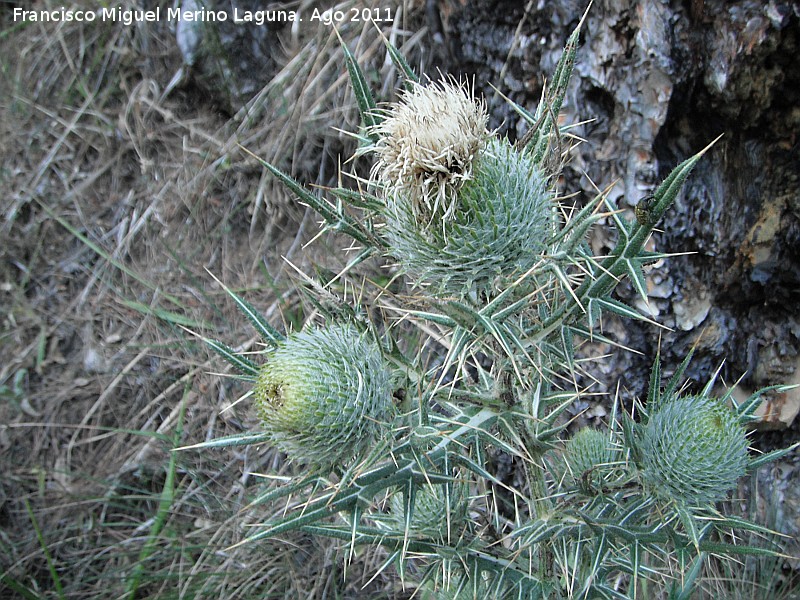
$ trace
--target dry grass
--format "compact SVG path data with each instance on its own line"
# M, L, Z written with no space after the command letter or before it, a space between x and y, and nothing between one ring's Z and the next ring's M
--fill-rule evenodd
M284 53L272 80L237 114L225 115L193 86L162 93L181 62L172 34L164 24L137 27L114 23L13 24L8 7L0 5L0 138L4 155L0 171L2 328L0 354L0 596L86 598L276 598L357 596L381 556L360 556L344 576L344 560L335 544L298 537L229 550L258 516L244 509L261 484L252 472L281 473L286 467L268 450L171 452L172 448L238 432L255 424L246 402L226 411L245 390L235 379L213 373L223 367L183 327L258 350L251 331L206 269L258 306L275 325L292 326L304 319L303 307L292 289L282 255L302 264L332 254L324 246L313 256L299 250L318 231L314 218L298 208L239 145L291 172L306 183L331 183L336 176L338 155L350 155L354 143L331 126L356 130L357 118L333 29L315 26L281 34ZM388 96L396 76L386 63L378 33L361 23L343 23L339 31ZM407 32L422 29L421 3L406 1L390 35L411 53L420 38ZM397 583L387 576L371 584L369 597L396 597Z

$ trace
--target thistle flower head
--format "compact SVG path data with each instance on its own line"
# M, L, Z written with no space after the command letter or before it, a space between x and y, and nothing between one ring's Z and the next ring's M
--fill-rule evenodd
M749 461L746 434L734 411L717 400L703 396L675 398L665 402L652 414L640 432L638 441L641 459L640 467L644 484L657 496L692 505L712 503L721 499L735 486L739 478L744 474Z
M387 113L381 123L371 130L379 138L372 150L378 156L371 173L372 180L384 187L388 195L402 194L410 202L415 218L422 222L430 222L433 218L450 219L454 210L454 196L461 185L472 177L473 162L488 135L487 128L488 118L485 105L472 99L466 86L450 81L442 81L425 86L415 83Z
M405 271L419 283L427 284L431 293L449 296L466 297L477 291L487 291L497 286L498 281L516 276L527 271L540 260L554 231L554 202L545 176L529 155L516 150L508 140L491 137L475 159L470 179L462 182L453 199L448 220L443 218L430 222L420 221L414 200L401 191L386 197L387 208L385 229L391 252L400 262Z
M309 329L291 335L273 351L267 363L261 367L254 389L256 407L266 429L276 446L292 458L312 465L329 466L349 463L364 452L382 433L392 407L390 378L378 346L349 325L333 325L322 329Z

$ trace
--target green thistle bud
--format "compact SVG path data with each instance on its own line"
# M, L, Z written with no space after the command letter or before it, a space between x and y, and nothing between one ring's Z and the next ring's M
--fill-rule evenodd
M744 474L749 461L746 434L734 411L717 400L701 396L671 399L658 407L640 431L638 441L643 484L653 493L664 499L673 499L686 504L695 505L717 502L736 486L738 479Z
M468 505L466 484L454 484L450 486L449 506L447 501L446 486L442 485L425 486L417 489L414 498L414 503L409 530L410 534L429 538L443 540L448 540L448 529L451 537L457 537L457 532L462 530L466 520ZM405 499L403 493L396 493L389 500L390 511L389 516L394 529L401 531L405 529Z
M275 445L292 458L312 465L329 466L348 463L362 454L381 436L392 407L390 376L377 345L348 325L334 325L323 329L310 329L291 335L271 353L269 361L261 367L254 390L256 408Z
M586 426L566 442L564 453L564 460L573 479L577 482L591 486L598 485L617 469L618 453L617 449L610 445L608 434Z

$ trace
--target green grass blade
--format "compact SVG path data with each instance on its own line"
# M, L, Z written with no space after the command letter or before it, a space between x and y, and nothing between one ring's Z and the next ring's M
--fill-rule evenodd
M28 500L25 498L23 500L30 520L45 558L50 575L58 597L62 600L65 598L62 584L51 555L47 547L46 541L44 537Z
M77 239L115 268L131 277L149 289L156 291L164 298L180 308L184 308L183 303L175 297L163 291L159 287L145 279L121 262L112 257L108 252L82 234L66 220L59 216L49 207L40 200L36 199L36 201L43 210Z
M42 596L38 595L29 588L12 577L7 573L0 573L0 585L4 585L13 592L15 592L18 596L27 600L42 600Z
M150 529L147 540L142 548L128 584L128 600L134 600L142 579L145 573L145 564L155 550L161 532L171 511L175 496L175 485L177 461L177 453L171 451L167 468L166 475L156 514ZM181 402L180 411L174 435L172 441L173 448L177 448L183 433L183 423L187 398L191 389L192 380L187 380Z
M179 325L194 329L206 329L204 330L214 329L214 326L205 321L197 321L181 314L169 311L131 300L125 299L121 299L122 304L144 315L150 315L168 323Z

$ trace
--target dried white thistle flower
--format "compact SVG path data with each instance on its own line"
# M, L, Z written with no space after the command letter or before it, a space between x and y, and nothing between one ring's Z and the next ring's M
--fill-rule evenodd
M474 161L470 180L462 182L452 201L450 219L426 223L419 219L412 202L402 194L386 197L386 225L384 230L391 252L414 281L425 286L434 295L450 297L464 297L500 289L509 281L530 270L542 257L554 232L555 218L554 211L555 205L546 177L527 154L517 151L509 141L492 136L488 138L484 147Z
M370 130L380 138L371 149L378 157L370 175L373 181L384 188L388 196L403 194L411 203L418 222L429 224L434 218L445 221L451 218L455 209L455 196L461 185L472 177L472 166L488 135L487 126L488 118L485 103L472 100L468 86L452 81L443 81L425 86L416 83L387 111L382 122Z

